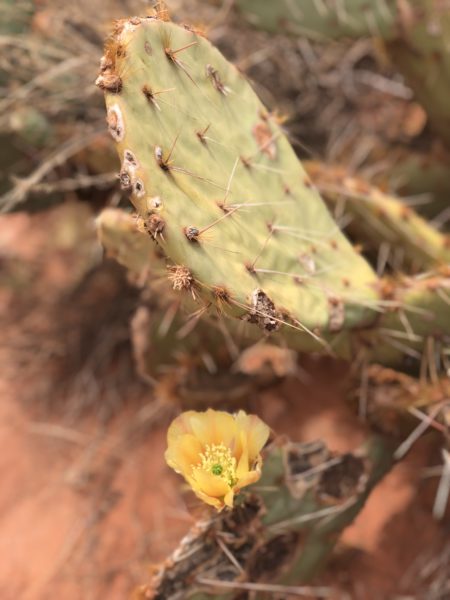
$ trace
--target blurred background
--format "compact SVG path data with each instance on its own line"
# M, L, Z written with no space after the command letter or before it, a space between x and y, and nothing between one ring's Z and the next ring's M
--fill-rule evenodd
M302 441L323 438L334 451L351 451L363 440L369 425L360 421L348 397L347 365L329 360L301 357L287 350L262 345L243 352L222 342L232 361L211 356L201 334L194 353L189 345L189 321L180 321L181 336L166 336L179 306L161 304L161 289L144 287L140 273L129 273L101 249L94 224L100 209L130 206L117 181L119 165L113 144L106 131L103 95L94 85L104 40L115 18L150 13L154 3L137 0L0 0L0 431L2 484L0 494L0 598L8 600L127 598L133 587L147 579L150 563L163 559L192 524L196 504L183 496L179 479L168 471L163 459L167 423L181 408L244 407L261 415L275 430ZM266 106L280 114L299 158L341 168L402 197L444 231L450 219L450 153L410 87L377 38L360 36L337 41L263 31L230 0L167 0L172 19L204 28L210 40L247 76ZM367 599L450 598L449 514L437 522L431 512L442 469L441 438L432 433L416 442L408 456L379 485L355 523L345 532L328 567L316 583L329 586L335 598Z

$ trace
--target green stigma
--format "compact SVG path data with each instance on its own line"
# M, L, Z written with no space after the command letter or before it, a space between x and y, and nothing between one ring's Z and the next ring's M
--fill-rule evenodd
M214 464L211 469L211 470L214 475L218 476L222 475L223 471L223 469L222 465L218 464Z

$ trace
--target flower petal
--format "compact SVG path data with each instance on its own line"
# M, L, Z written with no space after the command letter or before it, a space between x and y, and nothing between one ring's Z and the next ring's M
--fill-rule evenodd
M262 461L260 453L269 436L270 430L256 415L247 415L243 410L234 416L226 412L209 409L205 412L189 411L181 414L172 422L167 435L168 445L165 456L168 464L183 476L198 498L220 511L226 506L233 507L234 495L242 488L255 482L260 478ZM212 473L217 461L222 467L223 471L219 475Z
M181 435L188 433L192 433L191 420L192 417L198 414L196 411L186 411L177 416L172 422L168 429L167 436L167 441L169 446L173 442L178 440Z
M219 511L223 509L225 505L223 500L219 498L210 497L202 492L193 488L195 495L205 503L214 507Z
M239 440L239 446L241 450L240 454L239 461L236 468L236 475L238 479L242 478L249 470L249 456L247 438L245 431L240 431Z
M238 430L242 430L246 433L248 452L248 458L251 463L257 457L267 441L270 434L270 429L260 418L255 415L247 415L244 411L240 411L236 416L236 423Z
M223 500L224 504L229 507L231 508L233 507L234 495L234 491L235 490L231 489L230 490L225 496Z
M192 434L185 434L169 443L165 454L165 458L168 465L176 471L184 475L192 473L192 466L200 463L200 454L202 451L202 446L196 437Z
M236 491L242 488L252 484L256 482L260 479L261 473L259 470L253 470L246 473L240 478L238 480L234 488Z
M216 411L209 409L205 412L196 412L190 418L190 423L193 432L202 444L223 444L227 447L229 447L236 433L236 425L234 417L229 413L222 411Z
M206 471L199 469L192 475L195 481L194 491L198 490L209 496L216 498L222 498L230 491L230 487L224 479Z

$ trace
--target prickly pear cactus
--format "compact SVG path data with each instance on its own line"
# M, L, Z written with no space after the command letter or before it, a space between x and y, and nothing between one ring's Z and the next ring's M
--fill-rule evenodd
M132 201L145 223L148 231L175 265L188 269L191 276L186 282L187 289L193 281L205 302L215 304L223 312L257 323L266 331L284 329L287 335L293 330L305 347L320 347L319 336L368 324L376 318L372 307L377 302L376 278L371 268L354 250L335 224L299 162L276 120L262 105L243 76L205 39L194 31L155 18L133 19L118 22L106 48L97 85L105 91L108 127L117 145L122 164L120 178L123 186L130 189Z
M445 264L448 259L448 239L431 229L410 210L400 213L398 203L369 189L370 203L363 193L363 219L378 217L377 210L381 207L395 241L414 262L433 270L427 277L378 279L364 259L355 251L334 222L295 155L275 118L265 110L243 77L198 33L157 18L135 18L118 22L105 50L97 83L106 93L108 127L118 147L122 165L120 175L122 187L129 189L145 229L171 261L171 280L178 291L186 291L217 311L260 326L266 333L279 331L291 346L305 351L326 350L350 359L361 349L368 360L377 359L387 365L402 364L404 357L418 361L430 338L445 347L450 335L450 305L447 301L450 279ZM374 227L367 223L362 228L377 240Z
M342 455L332 454L322 442L296 444L286 441L267 449L262 479L249 488L232 511L224 511L218 516L200 521L182 541L171 557L154 569L153 581L137 589L134 599L173 600L206 600L210 598L225 600L235 598L239 591L252 591L256 598L265 598L265 592L278 593L283 598L288 596L293 584L298 593L299 584L309 581L323 565L333 548L339 534L356 516L363 506L370 492L391 466L391 450L379 437L373 437L366 445L355 452Z
M410 212L402 213L396 201L373 190L350 189L354 213L376 222L380 206L394 243L413 253L412 268L430 268L428 274L404 276L395 273L381 279L343 235L295 155L276 118L265 110L241 74L196 31L171 24L162 17L118 21L108 42L97 83L106 95L108 129L117 144L121 165L120 182L128 190L148 238L132 248L133 259L126 248L119 261L142 269L148 259L148 241L156 242L167 259L172 287L203 303L198 313L225 314L259 326L266 332L276 332L292 346L306 350L329 349L364 366L371 360L398 365L407 357L420 361L425 348L431 358L446 353L450 336L450 279L447 240ZM375 438L361 451L338 458L321 446L295 445L282 440L266 449L263 478L241 495L234 508L199 524L167 561L157 570L151 582L137 591L137 599L234 598L241 592L263 598L266 592L289 594L289 584L309 581L330 551L340 531L354 519L371 490L392 464L392 452L380 438ZM360 230L377 246L386 235L366 222ZM122 245L127 233L119 233L112 246ZM322 2L313 2L318 12Z
M420 379L411 376L397 371L374 364L369 366L365 375L364 391L359 385L350 392L355 404L360 404L362 396L367 395L364 400L366 405L365 410L368 421L379 431L402 440L408 439L417 426L417 409L440 422L445 428L450 420L450 412L446 401L450 393L450 379L448 375L438 376L436 371L433 372L433 365L430 361L426 366L432 371L428 379L425 368ZM397 460L404 456L401 451L396 453ZM447 369L449 364L447 358L446 363Z
M184 281L182 273L164 260L159 248L147 233L142 219L120 209L106 207L96 219L97 234L107 256L113 258L127 269L129 279L141 289L141 302L131 322L131 336L137 373L145 379L151 378L156 383L158 396L166 398L176 394L177 399L194 406L209 406L226 398L227 402L249 396L257 385L267 384L268 377L251 377L235 368L232 374L229 369L239 355L240 349L250 345L258 339L251 337L250 325L243 329L244 324L234 320L229 322L226 330L216 315L212 314L209 318L197 319L196 289L191 289L191 298L181 298L178 287Z

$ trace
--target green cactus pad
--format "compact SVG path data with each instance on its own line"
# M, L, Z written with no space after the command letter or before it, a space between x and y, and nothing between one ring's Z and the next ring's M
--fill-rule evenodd
M349 215L350 219L348 230L358 242L378 253L383 247L387 249L387 256L393 267L397 267L399 257L401 261L401 266L406 265L414 271L436 268L439 264L443 265L450 264L450 236L437 230L398 198L383 192L379 189L368 184L365 180L351 177L342 169L311 161L305 164L308 173L330 207Z
M226 329L214 314L193 320L198 308L194 301L197 290L192 287L183 299L179 292L191 285L189 272L169 264L161 255L161 250L146 232L141 218L117 208L105 208L96 219L97 234L106 254L127 269L129 278L142 289L141 302L131 322L132 343L137 370L141 376L154 378L164 376L183 401L194 399L199 403L204 396L209 404L226 389L227 399L248 395L252 384L251 380L238 373L233 377L229 376L223 390L217 385L217 379L235 360L240 349L257 341L251 337L250 325L243 328L244 324L236 320L228 320ZM199 367L206 367L202 380L201 390L196 390L193 385L198 375L196 371ZM206 387L208 369L215 377L214 386ZM179 376L182 369L185 375Z
M277 121L262 105L244 77L205 39L191 30L154 18L134 19L118 22L107 46L97 84L105 91L108 127L117 144L122 166L120 177L123 185L130 188L132 201L153 236L173 263L188 268L204 301L231 315L257 323L268 332L282 327L309 341L313 330L323 335L368 324L374 320L378 296L375 287L376 278L372 270L341 233L308 178Z
M108 256L112 257L120 264L128 269L132 275L139 277L151 264L153 272L159 275L165 272L165 264L158 259L157 249L149 236L141 229L142 225L136 217L119 209L107 208L100 213L96 221L97 235Z
M392 35L395 30L397 15L397 9L395 0L376 0L371 2L366 0L306 0L238 0L237 4L250 23L259 28L274 32L282 32L319 39L332 39L346 36L355 37L371 34L384 37Z

